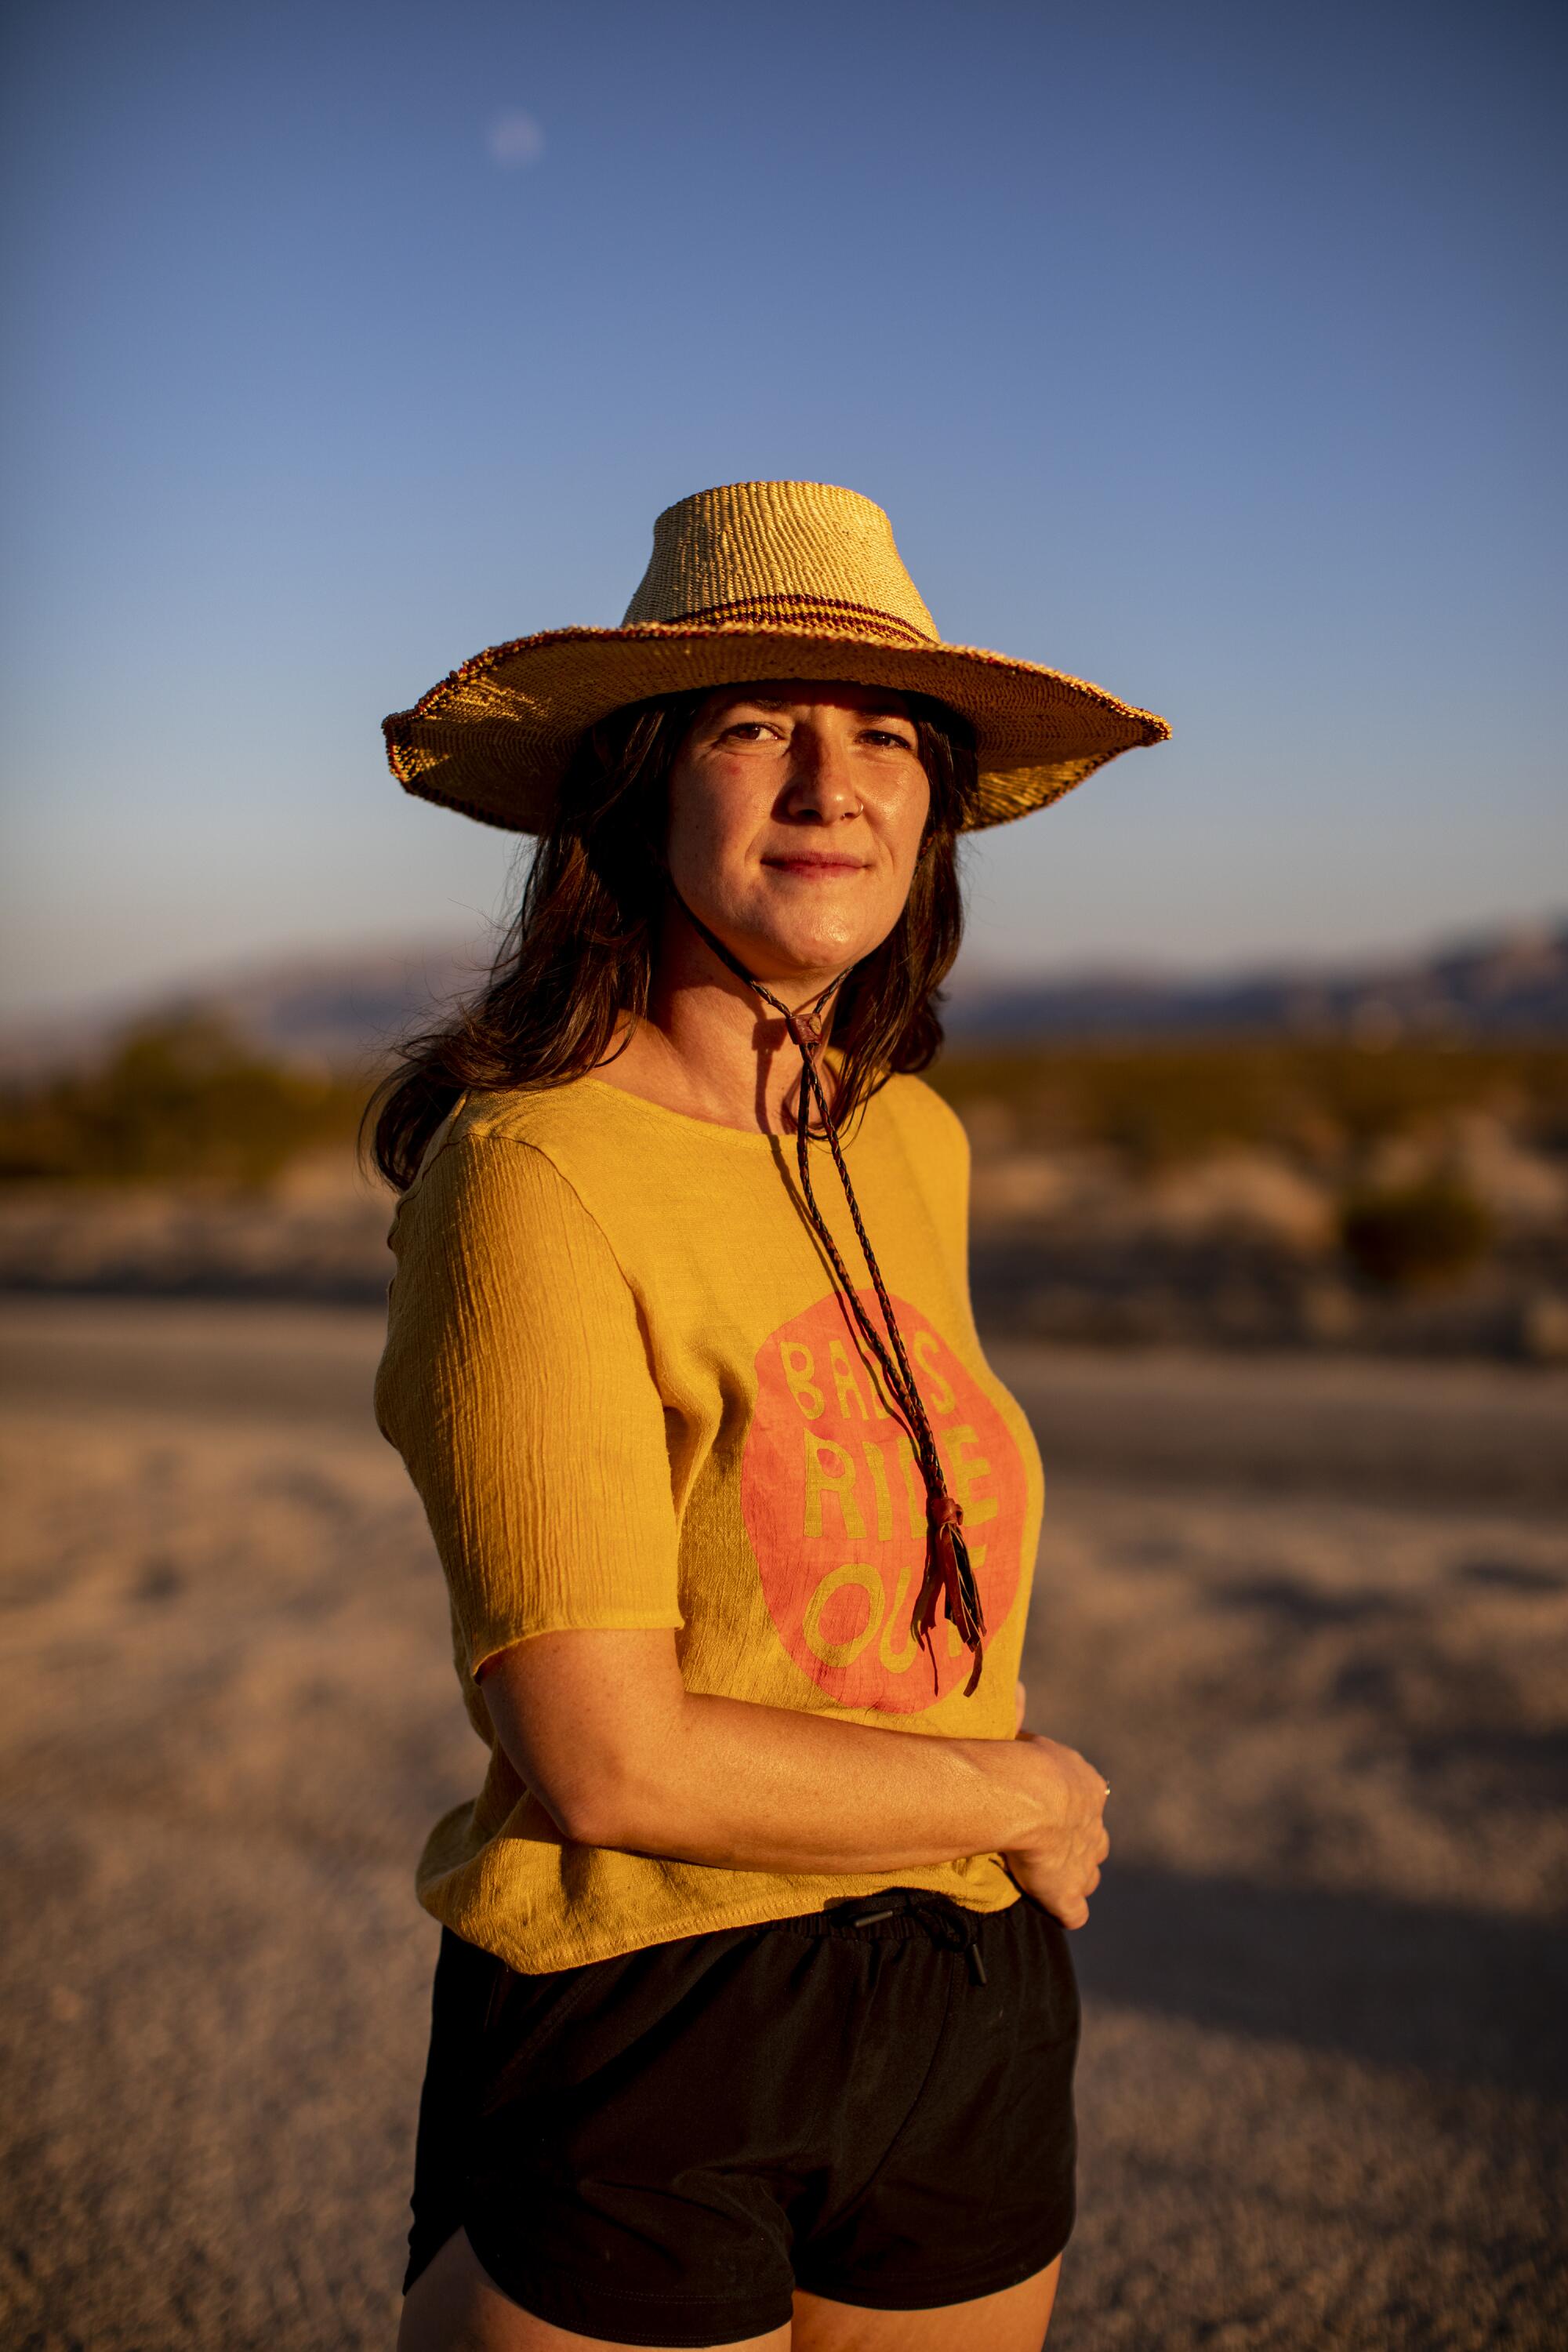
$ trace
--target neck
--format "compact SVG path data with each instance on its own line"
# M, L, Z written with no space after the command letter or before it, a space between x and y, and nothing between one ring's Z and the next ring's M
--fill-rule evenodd
M678 900L666 914L645 1017L627 1031L623 1051L595 1073L602 1078L697 1118L746 1131L793 1134L801 1097L802 1055L782 1015L726 962L724 950ZM758 972L756 977L788 1013L808 1012L841 975L812 972L773 975ZM833 996L820 1004L818 1027L825 1041L830 1036ZM831 1072L821 1072L831 1100Z

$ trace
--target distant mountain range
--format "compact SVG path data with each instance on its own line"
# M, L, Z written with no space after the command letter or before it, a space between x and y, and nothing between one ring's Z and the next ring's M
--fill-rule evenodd
M473 951L437 942L424 948L386 948L338 956L293 956L196 978L180 988L87 1006L71 1013L0 1025L0 1075L16 1077L91 1063L115 1034L133 1024L204 1015L222 1019L258 1049L289 1061L349 1070L383 1058L401 1036L434 1019L482 978L483 967Z
M1219 1035L1349 1035L1374 1045L1405 1038L1568 1034L1568 919L1555 924L1511 929L1422 955L1194 976L1095 970L1037 978L960 978L949 992L944 1015L950 1038L971 1046L1050 1039ZM205 980L142 1002L0 1030L0 1074L18 1076L92 1060L128 1022L199 1013L220 1014L259 1048L285 1058L344 1068L376 1061L403 1034L436 1018L481 977L473 951L438 945L331 958L297 958Z
M1350 1035L1373 1045L1405 1038L1523 1034L1568 1035L1568 921L1548 926L1520 928L1420 956L1369 960L1332 966L1264 969L1195 978L1099 971L1029 980L980 982L953 989L946 1018L950 1037L974 1042L1016 1042L1041 1037L1310 1034Z

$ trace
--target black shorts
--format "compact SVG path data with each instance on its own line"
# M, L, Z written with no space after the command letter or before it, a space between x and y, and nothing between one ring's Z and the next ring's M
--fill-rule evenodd
M855 2305L899 2311L960 2303L1016 2284L1053 2261L1073 2226L1075 2155L1072 2082L1079 2006L1066 1930L1030 1899L987 1916L900 1889L772 1926L698 1935L549 1975L527 1977L446 1932L436 1974L431 2052L419 2116L407 2288L459 2225L495 2285L523 2308L564 2328L621 2344L699 2347L734 2342L787 2323L795 2287Z

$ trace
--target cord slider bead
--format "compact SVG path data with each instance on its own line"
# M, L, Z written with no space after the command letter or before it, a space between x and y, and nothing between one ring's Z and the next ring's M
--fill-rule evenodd
M952 1496L944 1489L940 1488L927 1492L927 1524L933 1528L947 1525L960 1525L963 1517L962 1507Z

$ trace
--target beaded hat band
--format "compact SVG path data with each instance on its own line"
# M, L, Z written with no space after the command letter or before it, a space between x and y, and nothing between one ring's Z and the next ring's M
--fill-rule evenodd
M657 519L652 559L619 629L580 627L550 630L490 647L461 665L414 707L384 721L390 767L409 792L500 827L536 833L549 824L560 780L584 730L620 707L661 695L779 677L842 681L929 695L957 709L976 730L980 780L965 830L1005 823L1055 800L1124 750L1165 740L1167 722L1088 683L1040 666L942 641L899 554L886 513L849 489L802 482L752 482L707 490L678 502Z

